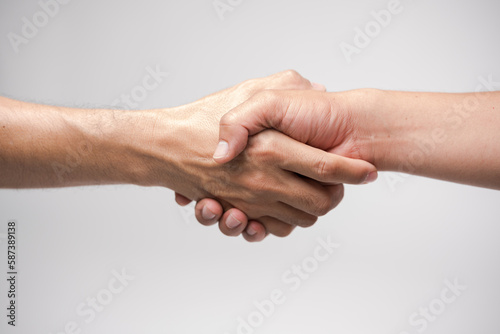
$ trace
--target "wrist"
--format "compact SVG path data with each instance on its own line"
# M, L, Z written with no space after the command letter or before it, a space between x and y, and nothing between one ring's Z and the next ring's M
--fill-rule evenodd
M358 118L356 126L359 130L359 147L365 148L364 156L381 171L395 171L421 175L422 171L435 164L438 157L436 145L442 141L444 124L443 123L444 110L452 103L449 95L430 93L422 93L378 90L374 89L364 89L357 92L361 97L356 102L353 108Z
M116 123L110 130L109 134L104 140L104 146L110 154L111 168L117 171L122 183L134 184L141 186L158 186L174 188L176 171L179 167L179 154L182 149L188 122L184 111L179 108L163 109L132 111L114 111Z
M130 159L125 173L128 177L129 183L145 186L159 186L169 188L193 200L201 199L209 195L205 190L209 181L213 178L218 178L220 172L218 164L211 158L217 142L216 125L209 115L200 111L197 105L192 104L169 109L146 110L134 113L136 128L140 128L135 136L130 136L132 140L121 140L124 145L123 149Z
M415 116L405 112L404 106L399 103L401 97L399 92L387 91L375 89L361 89L352 91L344 92L349 95L347 99L353 124L353 129L355 141L355 145L359 150L360 158L369 162L376 166L379 171L397 171L401 169L401 165L408 153L408 148L410 148L413 142L411 139L415 132L418 132L419 124Z
M92 154L87 161L88 167L83 165L84 169L95 170L94 179L99 184L127 184L146 185L144 182L150 173L151 163L148 159L148 155L144 154L148 146L149 133L154 126L154 115L148 111L110 110L87 111L81 119L76 122L83 125L79 128L82 134L91 149Z

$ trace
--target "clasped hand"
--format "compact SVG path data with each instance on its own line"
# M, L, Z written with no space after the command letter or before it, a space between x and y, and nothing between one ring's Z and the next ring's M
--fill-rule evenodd
M299 119L292 108L301 109L301 93L322 92L326 89L322 85L312 84L294 71L286 71L265 78L250 80L197 101L183 107L192 112L187 123L194 134L190 147L193 152L185 152L185 159L179 159L183 172L190 174L193 183L185 182L170 187L176 191L176 200L179 205L186 205L193 200L199 201L195 210L198 221L205 225L219 224L220 231L229 236L243 235L247 241L261 241L266 235L287 236L296 226L305 227L313 225L318 217L325 214L337 206L343 198L343 183L361 184L376 175L376 167L353 154L345 154L343 138L348 131L345 120L332 113L331 101L323 99L319 93L313 107L316 117ZM280 101L289 102L279 98L280 94L284 97L294 95L294 104L280 105ZM268 115L274 113L276 123L285 120L282 124L266 124ZM340 132L333 141L330 133L321 133L335 128ZM283 133L273 130L261 130L278 125ZM221 140L218 145L219 123L221 122ZM204 129L204 136L200 138L200 129ZM234 138L230 142L223 138ZM212 156L217 146L214 160Z

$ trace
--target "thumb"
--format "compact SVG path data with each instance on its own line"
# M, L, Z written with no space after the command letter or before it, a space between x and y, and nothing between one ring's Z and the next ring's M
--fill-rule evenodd
M283 108L277 108L276 97L277 92L273 91L265 91L256 95L225 114L220 120L219 137L219 142L213 157L216 162L221 163L225 163L232 160L242 152L247 145L249 136L256 134L268 128L274 128L278 129L284 116Z

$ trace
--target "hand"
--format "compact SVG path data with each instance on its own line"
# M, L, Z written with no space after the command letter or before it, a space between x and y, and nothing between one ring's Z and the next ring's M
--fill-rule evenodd
M498 135L500 92L448 93L403 92L372 89L361 89L351 91L332 93L305 91L271 91L259 93L221 118L220 133L220 143L214 155L215 160L222 163L230 160L244 149L249 136L267 128L274 128L300 141L336 154L369 162L382 171L395 171L500 190L500 148ZM378 175L373 171L367 178L367 182L374 181Z
M220 118L223 114L242 103L249 98L258 93L267 90L292 89L301 90L301 89L325 91L325 87L321 85L312 83L294 71L289 70L281 72L268 77L250 80L244 82L231 88L210 95L196 102L202 108L207 105L218 106L218 113L214 116ZM189 204L191 200L176 192L175 197L177 203L182 206ZM212 114L213 110L205 110L208 114ZM208 223L204 219L203 223ZM193 104L187 106L193 107ZM211 214L207 214L209 217Z
M222 217L219 225L222 232L227 235L239 235L242 231L245 238L250 241L260 241L266 236L267 229L255 221L250 221L246 230L247 219L243 212L233 209L227 212L222 216L223 208L215 201L211 199L206 199L198 203L196 210L197 219L204 225L209 225L213 224ZM331 166L336 169L335 174L329 173L325 169L321 177L311 175L307 175L307 171L303 172L307 176L313 177L324 182L340 183L338 182L359 183L364 181L369 173L375 170L371 165L361 161L336 157L335 162L329 163L322 167ZM267 78L254 80L260 87L280 87L290 86L290 82L294 82L297 88L313 88L311 84L295 72L286 72ZM282 228L278 235L288 235L294 227L281 224ZM190 200L176 194L176 201L181 205L186 205ZM263 88L259 91L254 93L252 100L267 90ZM235 219L241 223L237 228L231 228L234 224ZM281 78L279 85L276 85L276 78ZM320 90L325 90L320 85Z
M306 89L324 91L324 86L316 84L312 84L307 80L299 75L294 71L284 71L264 78L249 80L233 87L211 95L204 98L192 104L185 106L190 110L194 110L199 109L207 116L213 115L218 123L221 116L225 113L243 102L255 94L266 90L281 89ZM245 229L244 236L249 240L261 240L269 233L268 229L275 234L284 236L290 233L295 226L283 223L270 226L266 229L263 225L255 221L251 223L247 232L246 227L248 222L247 217L244 213L236 209L230 209L224 216L219 226L222 232L227 235L238 235ZM204 217L203 219L201 210L196 210L196 218L204 225L210 225L214 224L221 218L223 211L221 204L215 200L207 198L202 200L200 204L208 203L207 208L203 209ZM175 199L179 205L184 206L190 203L192 200L176 192ZM240 222L242 223L237 227L232 227Z
M360 132L361 127L356 126L361 115L359 105L363 104L366 92L361 90L347 92L335 93L304 91L269 91L259 93L226 114L221 118L218 150L214 153L214 159L220 163L226 163L242 152L246 146L249 136L254 135L267 128L273 128L299 141L320 149L354 159L363 159L371 162L372 158L365 144L362 148L359 139L369 135ZM349 164L344 164L335 167L342 173L349 174ZM368 181L373 181L376 176L375 170Z

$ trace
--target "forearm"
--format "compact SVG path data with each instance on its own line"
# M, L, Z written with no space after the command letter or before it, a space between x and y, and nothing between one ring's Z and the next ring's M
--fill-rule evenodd
M146 155L141 150L150 144L152 126L155 121L154 113L139 111L118 111L99 109L76 109L41 105L0 98L0 188L28 188L130 183L141 184L147 180L150 173L151 164Z
M500 189L500 92L459 94L402 92L370 90L364 93L364 98L357 103L364 103L358 109L364 111L358 115L360 127L360 147L367 147L363 154L371 160L379 170L396 171L478 186Z

